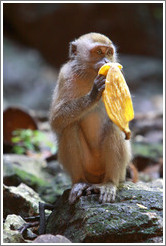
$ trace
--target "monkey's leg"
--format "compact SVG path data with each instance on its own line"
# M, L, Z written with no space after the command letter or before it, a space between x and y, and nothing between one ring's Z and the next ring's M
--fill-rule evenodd
M106 125L107 129L106 133L103 140L102 145L101 143L102 160L105 164L105 176L102 184L94 184L92 187L88 188L86 192L96 191L100 193L99 201L103 203L108 202L114 202L115 200L117 187L119 184L119 182L125 179L126 168L128 163L129 163L131 155L130 149L130 145L129 141L124 140L124 138L120 131L119 132L118 128L113 124L109 125Z
M59 151L59 160L63 165L68 172L71 177L73 185L71 191L70 190L69 200L70 204L72 204L82 195L84 190L88 187L88 185L85 178L83 168L83 153L82 155L83 150L81 147L80 142L81 142L78 134L78 130L77 126L74 126L69 129L66 128L64 132L63 133L63 138L62 136L60 140Z

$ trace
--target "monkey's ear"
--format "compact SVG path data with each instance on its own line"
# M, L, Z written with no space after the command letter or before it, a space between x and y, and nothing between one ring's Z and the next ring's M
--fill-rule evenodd
M70 41L69 52L69 56L70 58L74 58L76 56L77 52L77 45L75 41L71 42Z

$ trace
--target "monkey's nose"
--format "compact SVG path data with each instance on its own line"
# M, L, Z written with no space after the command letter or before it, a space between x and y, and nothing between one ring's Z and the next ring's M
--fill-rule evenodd
M104 58L104 62L107 63L111 61L106 58Z

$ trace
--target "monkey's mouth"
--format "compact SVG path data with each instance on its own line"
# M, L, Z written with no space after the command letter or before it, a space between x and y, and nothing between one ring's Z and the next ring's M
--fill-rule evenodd
M100 62L99 61L96 65L95 63L94 69L97 71L104 65L109 62L110 64L110 61L104 61Z

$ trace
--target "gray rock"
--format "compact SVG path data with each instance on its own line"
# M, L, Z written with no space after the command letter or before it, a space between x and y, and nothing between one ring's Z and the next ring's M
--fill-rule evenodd
M21 216L24 217L36 215L39 213L38 206L39 208L39 202L43 202L42 200L36 192L25 184L22 183L17 187L12 186L8 187L4 185L3 190L4 211L4 217L5 219L8 214L16 214Z
M149 58L150 57L144 56L128 55L120 54L120 61L123 65L124 72L127 80L130 85L132 85L134 82L134 85L138 84L139 86L139 83L144 81L144 79L153 78L153 76L163 77L162 76L163 70L162 63L162 59L158 59L153 57Z
M75 243L134 243L145 242L146 240L158 237L162 237L163 230L162 221L162 194L162 180L157 180L150 183L139 182L135 184L127 182L119 188L117 195L116 202L111 204L108 203L104 204L99 204L98 199L98 195L83 196L72 206L69 205L68 200L69 190L65 191L62 197L56 202L55 209L49 217L47 223L46 233L59 234L66 236L70 240Z
M156 160L160 157L162 157L163 153L163 144L159 143L144 143L134 142L136 143L132 143L132 147L133 155L136 156L142 156L150 158Z
M145 113L153 111L157 111L162 112L163 108L163 76L162 59L157 59L152 57L129 55L120 55L120 62L123 66L123 70L127 84L128 84L132 97L133 104L135 112L143 112Z
M15 43L5 38L4 41L4 82L4 90L5 106L15 105L20 106L24 105L24 107L42 110L40 109L48 110L50 102L52 92L57 76L57 71L51 67L45 62L40 54L37 50L31 49L26 48Z
M39 158L34 158L23 155L9 154L5 154L3 157L3 163L4 169L3 176L4 184L8 186L16 186L20 184L20 183L24 183L36 191L42 196L43 194L43 197L50 186L52 190L52 182L51 184L52 179L50 179L50 175L49 175L45 172L43 170L47 165L45 161L43 159Z
M4 173L3 174L4 184L8 186L17 186L22 182L29 186L39 193L40 197L45 201L50 203L54 202L57 198L59 196L63 193L64 189L67 189L71 183L69 178L60 167L58 162L54 162L47 164L43 159L39 158L34 158L23 155L5 154L3 158Z
M3 243L23 243L27 242L27 239L26 241L18 230L24 223L26 223L21 217L13 214L10 215L8 215L5 221L3 228ZM27 229L27 236L30 238L34 238L36 235L29 229Z
M145 243L163 243L163 237L156 237L148 239Z
M25 155L9 154L5 154L3 157L4 171L3 173L4 177L10 176L16 172L17 169L22 170L35 176L38 178L44 179L46 175L45 174L45 173L41 170L47 166L46 162L42 159L41 158L37 158L29 157Z
M71 241L69 241L66 237L59 235L53 236L55 235L48 234L44 234L46 235L41 235L36 238L33 242L34 243L71 243Z

